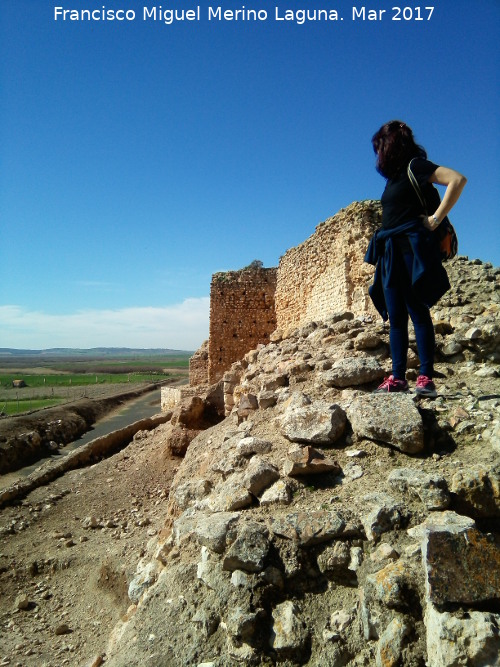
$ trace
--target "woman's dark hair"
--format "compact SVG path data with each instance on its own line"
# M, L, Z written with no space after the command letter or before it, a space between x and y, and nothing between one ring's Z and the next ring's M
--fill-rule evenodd
M427 154L424 148L416 144L411 128L401 121L397 120L393 120L385 124L373 135L372 140L373 149L377 156L376 168L379 173L386 178L393 178L406 169L408 164L412 158L417 157L427 158Z

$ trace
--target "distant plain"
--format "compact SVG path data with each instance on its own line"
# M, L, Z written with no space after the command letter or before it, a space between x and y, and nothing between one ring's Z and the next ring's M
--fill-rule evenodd
M104 398L128 391L134 391L150 383L166 384L187 381L191 352L167 350L134 350L114 348L100 348L93 350L53 350L31 351L18 350L0 351L0 414L4 416L18 414L65 403L83 398Z

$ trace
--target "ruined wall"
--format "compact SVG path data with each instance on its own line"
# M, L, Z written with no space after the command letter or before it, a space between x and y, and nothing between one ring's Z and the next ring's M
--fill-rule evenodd
M244 354L261 343L267 344L271 333L276 329L275 298L277 272L275 268L260 268L213 274L211 285L210 302L210 317L208 367L208 377L210 384L218 381L233 362L242 358Z
M300 245L287 251L280 261L275 299L278 328L284 330L318 319L324 319L333 312L349 310L357 315L365 313L376 314L367 291L372 280L373 268L362 261L372 234L380 224L381 208L380 203L375 201L364 201L353 203L317 226L315 233Z
M189 384L192 386L208 384L209 349L209 342L207 339L190 359L189 362Z
M199 386L197 387L186 385L179 387L161 387L161 412L167 412L174 409L182 400L198 395Z
M270 334L277 328L284 330L295 328L314 320L324 320L332 313L349 310L356 315L368 314L377 315L367 291L372 281L374 268L364 263L364 256L370 239L376 228L380 226L381 210L380 202L368 200L353 203L318 225L315 232L305 242L287 251L280 261L278 269L252 269L214 274L211 285L209 342L203 344L190 361L190 386L217 382L231 365L260 343L268 343Z
M175 407L181 400L182 396L180 388L168 387L161 387L161 411L166 411Z

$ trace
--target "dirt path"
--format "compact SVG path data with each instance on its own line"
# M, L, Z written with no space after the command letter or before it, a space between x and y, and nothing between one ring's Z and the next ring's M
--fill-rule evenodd
M136 569L138 558L153 548L154 538L163 524L170 483L180 461L165 453L163 426L148 434L140 431L130 445L115 455L91 467L69 472L49 485L37 489L16 506L7 507L0 511L0 664L15 667L50 667L92 665L101 664L110 632L130 604L127 594L128 584Z

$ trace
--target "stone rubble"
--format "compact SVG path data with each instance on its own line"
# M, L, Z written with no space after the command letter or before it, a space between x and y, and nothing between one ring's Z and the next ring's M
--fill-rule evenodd
M500 269L459 256L447 265L453 287L433 312L437 343L437 400L419 399L415 394L377 395L370 393L390 370L388 327L368 317L357 318L347 311L291 330L274 331L267 345L260 345L227 371L222 381L225 419L192 438L171 489L165 527L158 539L155 560L140 563L128 593L136 606L111 636L105 662L110 667L137 665L211 667L257 666L414 667L500 666L500 372ZM410 384L417 377L415 337L410 329Z

